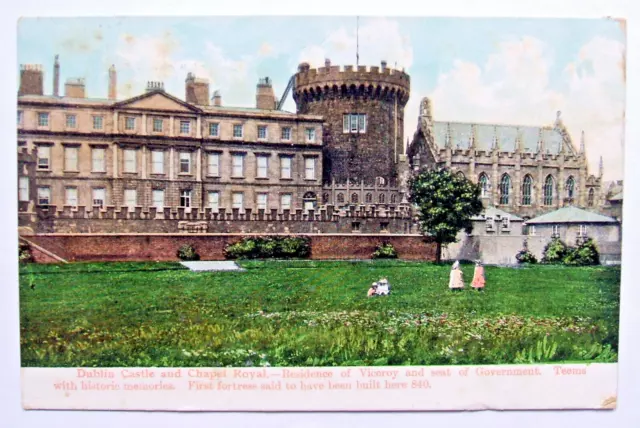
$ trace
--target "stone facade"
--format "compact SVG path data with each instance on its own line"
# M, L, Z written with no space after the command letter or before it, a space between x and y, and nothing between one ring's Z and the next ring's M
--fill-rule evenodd
M350 180L372 184L376 181L390 183L396 187L401 162L405 160L403 135L404 121L404 108L410 95L410 78L405 72L388 68L385 62L379 67L332 66L328 59L324 67L312 70L307 63L301 64L295 77L294 97L298 114L312 114L324 117L323 138L323 161L324 165L323 180L326 184L332 181L341 184Z
M566 206L573 205L601 212L607 200L602 188L602 161L597 176L588 172L584 133L582 133L579 150L575 147L571 137L564 126L559 111L555 122L548 126L525 126L469 123L439 122L433 120L430 100L426 98L422 100L418 128L408 148L408 157L414 170L424 167L447 167L481 185L484 206L497 207L527 219Z
M102 212L127 210L148 212L152 206L159 212L178 210L237 210L293 211L318 209L322 186L322 117L284 112L272 109L222 107L219 96L212 106L208 106L208 83L190 74L186 80L186 95L192 102L185 102L165 92L161 82L150 82L144 94L126 100L85 98L84 81L76 78L64 97L44 95L38 85L44 76L40 66L24 66L18 100L18 145L23 167L19 165L20 212L25 215L36 212L39 205L86 212L99 208ZM109 70L109 93L114 96L115 70L113 66Z

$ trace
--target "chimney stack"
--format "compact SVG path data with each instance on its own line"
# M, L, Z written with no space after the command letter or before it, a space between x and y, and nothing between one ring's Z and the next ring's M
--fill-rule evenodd
M185 100L187 103L204 106L209 106L209 83L207 79L201 78L196 78L194 74L189 72L185 81Z
M329 58L326 58L325 61L325 68L329 68L331 66L331 62Z
M18 95L43 95L43 86L44 86L42 65L37 64L26 64L20 66L20 82Z
M213 104L214 106L219 107L222 105L221 102L221 95L219 91L217 90L215 90L212 98Z
M54 65L53 86L53 95L57 97L59 96L59 86L60 72L59 55L55 55Z
M274 110L276 107L276 100L274 92L271 81L268 76L263 79L259 79L257 86L256 99L256 108L266 110Z
M387 68L387 64L386 60L382 60L381 63L381 68L383 71Z
M65 87L65 96L73 98L85 98L85 82L84 78L71 78L66 80Z
M145 93L156 91L160 91L164 92L164 83L159 81L148 81Z
M109 68L109 77L108 94L108 98L111 100L116 100L117 98L117 74L116 72L115 65L111 64L113 65Z

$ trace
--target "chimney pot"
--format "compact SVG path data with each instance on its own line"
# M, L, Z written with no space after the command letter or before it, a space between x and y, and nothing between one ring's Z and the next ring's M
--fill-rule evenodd
M59 84L60 72L59 55L55 54L54 66L53 87L53 95L57 97L58 95L59 97Z
M72 98L85 98L85 78L71 78L66 80L65 87L65 96Z
M44 83L43 78L44 78L42 66L37 64L22 64L20 67L20 83L18 95L43 95Z
M117 97L117 75L116 71L115 66L113 63L112 65L109 69L109 77L108 94L108 98L114 101Z
M189 72L185 81L185 101L188 103L198 105L209 105L209 83L207 79L202 78L198 78L191 72Z
M215 90L212 98L213 102L213 105L218 107L221 106L221 95L219 91L217 90Z

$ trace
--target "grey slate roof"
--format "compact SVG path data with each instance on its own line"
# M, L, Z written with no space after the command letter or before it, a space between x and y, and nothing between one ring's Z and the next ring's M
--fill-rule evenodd
M539 142L541 138L545 151L554 154L560 153L563 137L557 130L547 127L482 124L451 122L442 122L434 121L435 142L439 148L445 148L447 131L449 132L452 148L469 149L475 126L476 150L490 151L496 138L499 150L505 152L513 152L516 148L516 140L518 139L523 142L524 151L533 153L537 152Z
M472 220L477 220L484 221L487 217L491 217L495 219L498 216L502 218L505 217L509 217L510 221L523 221L523 219L515 215L499 209L494 207L487 207L481 214L472 217Z
M622 201L623 199L623 190L621 190L616 193L612 195L607 199L610 201Z
M617 223L616 219L588 211L572 206L567 206L526 221L526 224L549 224L572 223Z

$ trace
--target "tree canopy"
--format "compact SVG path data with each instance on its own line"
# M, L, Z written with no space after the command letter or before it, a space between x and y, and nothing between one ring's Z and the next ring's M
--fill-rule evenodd
M455 243L458 232L463 229L470 230L472 226L471 217L482 213L483 207L480 197L480 187L461 175L455 174L445 167L432 170L423 170L409 179L410 196L409 201L417 205L419 209L420 226L423 234L433 236L438 245L437 254L437 260L440 261L441 249L442 244Z

